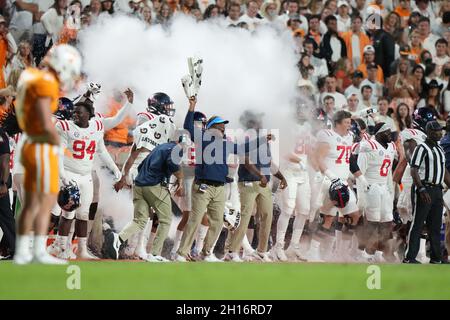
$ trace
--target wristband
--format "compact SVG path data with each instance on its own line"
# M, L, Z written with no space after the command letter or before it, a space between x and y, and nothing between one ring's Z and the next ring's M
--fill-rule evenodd
M418 193L426 192L427 191L425 187L423 186L421 187L420 187L418 191L420 192Z

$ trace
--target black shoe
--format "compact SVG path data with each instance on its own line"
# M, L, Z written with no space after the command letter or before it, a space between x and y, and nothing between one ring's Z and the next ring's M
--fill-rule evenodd
M118 234L111 231L112 232L108 232L105 236L105 253L107 257L108 258L116 260L119 258L119 251L121 243L120 239Z
M421 264L421 262L420 262L415 259L411 259L409 260L405 258L406 259L403 259L402 263L409 264Z
M448 261L441 260L443 261L437 260L430 260L430 262L428 263L433 264L450 264L450 262Z

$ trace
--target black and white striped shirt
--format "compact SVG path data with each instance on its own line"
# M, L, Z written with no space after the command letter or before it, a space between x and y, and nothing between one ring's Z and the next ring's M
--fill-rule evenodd
M410 166L415 167L419 169L419 175L422 182L439 185L443 183L445 174L445 155L443 150L440 145L436 144L431 144L426 141L418 145L415 149L413 153Z

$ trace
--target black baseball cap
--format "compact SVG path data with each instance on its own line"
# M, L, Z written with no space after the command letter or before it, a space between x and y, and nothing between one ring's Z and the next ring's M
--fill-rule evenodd
M355 72L354 70L352 77L355 78L359 77L360 78L364 78L364 76L362 72L358 70L356 70Z

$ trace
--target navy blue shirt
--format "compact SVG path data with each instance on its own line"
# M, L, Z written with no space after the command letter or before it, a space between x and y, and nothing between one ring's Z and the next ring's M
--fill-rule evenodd
M195 176L196 180L202 179L222 183L226 183L226 178L228 174L228 166L226 161L230 153L243 155L257 148L257 143L247 143L240 145L227 140L223 137L213 136L210 130L206 130L194 127L194 112L188 111L184 124L184 129L190 133L191 139L195 143L196 153L196 157ZM266 140L265 138L261 138L261 141Z
M267 181L270 181L271 154L269 144L264 140L262 144L260 138L257 139L258 147L258 152L251 153L249 159L250 163L255 165L255 167L259 170L261 174L265 175ZM240 164L238 171L238 182L249 181L259 181L260 179L258 176L252 173L246 168L244 164Z
M159 184L162 182L168 182L171 175L180 170L179 161L175 161L172 158L172 150L181 160L182 148L174 142L168 142L170 143L165 143L158 146L142 161L138 168L138 174L135 180L135 185L140 187L147 186L154 186ZM178 150L173 150L174 148L178 148Z
M441 138L440 144L444 151L445 155L445 166L449 171L450 169L450 133L446 133L442 139Z

